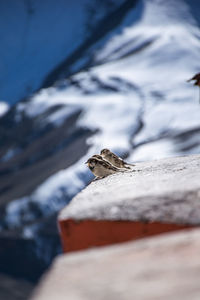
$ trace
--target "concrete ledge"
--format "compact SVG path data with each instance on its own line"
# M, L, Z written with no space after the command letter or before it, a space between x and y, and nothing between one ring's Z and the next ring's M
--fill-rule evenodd
M200 286L199 282L200 274L200 261L199 257L200 249L200 229L195 229L176 233L163 235L160 237L144 239L139 241L93 250L78 252L73 254L63 255L56 259L50 271L45 275L33 296L32 300L63 300L67 299L80 300L114 300L118 299L123 300L153 300L157 299L168 300L195 300L200 299Z
M200 155L170 158L146 163L138 163L134 171L112 175L101 180L92 183L74 198L71 203L62 210L58 219L62 242L64 251L73 251L83 249L90 247L122 242L132 239L136 239L165 232L177 230L200 225Z
M189 228L188 229L194 228L192 226L172 224L163 223L157 222L145 223L141 222L119 221L105 221L87 220L79 222L72 220L67 220L67 222L60 222L62 245L63 243L63 251L66 252L75 251L85 249L90 247L101 246L129 241L130 240L134 240L163 233Z

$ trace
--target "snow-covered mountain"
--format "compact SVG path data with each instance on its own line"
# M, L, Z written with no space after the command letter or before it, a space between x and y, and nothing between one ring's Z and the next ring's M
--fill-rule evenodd
M49 61L53 50L41 49L46 58L45 63L49 69L31 73L25 80L32 82L34 87L31 91L39 87L42 80L45 87L25 100L19 102L0 118L0 134L1 138L0 161L1 229L3 233L16 234L27 242L33 243L32 255L35 261L43 263L44 269L59 250L58 238L56 228L56 213L79 191L91 180L92 176L83 163L91 155L97 153L104 147L108 147L131 162L200 152L200 109L198 89L185 81L200 71L200 64L199 60L200 46L199 18L197 12L200 6L196 0L147 0L131 1L116 1L108 11L104 3L99 11L88 1L74 1L78 7L77 14L84 11L82 5L88 3L84 7L94 18L88 23L89 28L83 35L80 30L82 18L79 16L70 22L75 28L71 37L69 53L63 46L62 54L57 52L57 60L51 65ZM47 42L58 50L60 43L56 38L59 27ZM24 91L18 85L15 99L24 96ZM69 3L69 15L77 8ZM63 1L62 11L68 3ZM63 43L69 43L62 35ZM26 260L31 263L30 256Z

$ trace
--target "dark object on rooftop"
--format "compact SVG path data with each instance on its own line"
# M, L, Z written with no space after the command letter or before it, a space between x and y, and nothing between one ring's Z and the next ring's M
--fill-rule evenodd
M194 84L195 85L200 86L200 73L198 73L191 78L192 79L187 80L187 82L194 81L195 81Z
M199 86L199 104L200 102L200 73L198 73L191 78L192 79L187 80L187 82L194 81L194 85L197 86Z

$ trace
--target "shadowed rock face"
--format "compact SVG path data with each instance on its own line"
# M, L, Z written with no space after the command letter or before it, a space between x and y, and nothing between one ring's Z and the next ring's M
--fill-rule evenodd
M138 1L134 0L107 1L103 0L87 1L89 0L78 0L74 3L68 2L62 0L58 8L56 1L47 1L42 6L39 0L33 3L25 2L24 5L15 2L9 3L0 3L0 10L5 13L1 19L0 26L4 31L4 35L1 40L1 49L0 53L4 60L1 65L0 84L0 98L13 103L21 99L29 96L36 91L42 86L50 86L57 80L88 66L92 66L93 60L94 50L99 48L98 42L104 38L121 23L126 16L130 9L134 8ZM13 30L17 23L18 28L13 36ZM56 25L52 20L55 16L55 12L57 17ZM6 36L12 36L11 41ZM12 69L12 76L8 75ZM65 33L63 35L63 27ZM10 21L8 25L8 18Z
M103 19L97 26L93 27L92 34L68 57L57 66L45 79L41 87L48 87L52 85L55 81L66 76L73 74L72 68L74 63L79 60L80 57L84 57L85 53L90 50L90 48L103 38L110 32L118 26L126 16L129 11L134 8L139 1L137 0L127 0L110 14L104 17ZM86 63L82 66L82 70L93 66L92 58L87 57Z
M16 280L3 274L0 274L0 299L13 300L26 300L28 299L33 288L32 284L29 283L29 282L22 280Z
M67 168L77 162L89 150L85 140L94 133L90 129L78 127L76 124L81 112L81 109L72 114L59 126L54 126L45 120L53 113L60 109L62 110L62 106L54 107L33 118L29 118L24 115L20 115L20 120L16 121L15 117L18 113L15 107L4 117L0 121L0 133L1 137L0 158L0 214L1 218L0 245L0 271L13 276L21 278L25 278L32 281L36 281L48 266L52 258L60 252L61 248L56 224L57 214L55 210L45 216L41 211L39 204L34 203L30 203L28 209L23 214L29 213L33 216L32 220L26 221L32 233L28 238L24 238L23 227L23 222L13 229L12 224L5 223L5 208L14 200L29 195L48 178L59 171ZM6 160L6 153L9 153L10 149L17 149L13 156ZM69 199L63 195L63 203L67 203ZM18 215L19 219L24 215Z
M1 195L0 206L1 206L13 199L16 199L30 194L41 183L50 176L60 170L68 167L74 163L81 157L84 155L88 148L86 144L86 139L93 133L89 130L76 127L76 121L81 112L79 111L68 118L61 127L54 127L50 125L41 126L40 121L45 117L40 115L34 119L29 119L26 117L19 123L15 123L12 130L8 129L9 124L8 120L9 116L6 116L0 123L0 130L4 144L2 156L10 149L13 147L18 147L19 153L7 161L2 161L0 167L0 197Z
M34 236L29 238L25 238L21 233L20 228L11 230L7 230L1 231L0 238L0 266L1 272L12 276L19 279L23 279L24 278L35 284L41 275L46 269L49 265L53 257L54 257L61 252L61 248L58 234L56 221L57 215L55 214L46 218L40 217L33 222L32 226L35 227Z

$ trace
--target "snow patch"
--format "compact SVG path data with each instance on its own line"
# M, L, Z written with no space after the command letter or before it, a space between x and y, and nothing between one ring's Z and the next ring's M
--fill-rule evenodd
M9 105L5 102L0 101L0 118L4 115L6 114L9 109Z

